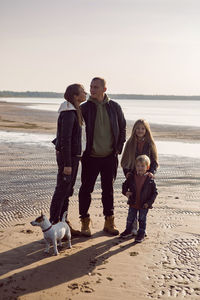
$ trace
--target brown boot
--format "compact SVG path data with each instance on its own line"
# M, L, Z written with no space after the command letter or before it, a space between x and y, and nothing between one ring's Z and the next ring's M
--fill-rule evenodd
M81 234L85 236L90 237L91 235L91 231L89 227L89 225L91 221L89 217L84 217L86 218L81 218L81 224L82 222L81 230Z
M112 215L110 216L106 216L105 218L105 222L103 230L104 231L113 235L118 235L119 233L119 232L116 228L115 224L114 223L114 216Z
M68 225L70 229L72 237L73 236L80 236L81 234L81 232L80 231L73 228L72 225L69 220L66 220L66 222Z

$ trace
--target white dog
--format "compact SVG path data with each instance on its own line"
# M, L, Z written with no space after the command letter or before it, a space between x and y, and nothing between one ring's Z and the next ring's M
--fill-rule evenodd
M54 250L54 254L58 256L57 242L58 240L59 246L63 245L61 241L64 236L66 236L68 241L69 248L71 248L71 234L70 229L68 225L65 221L65 219L67 212L65 212L62 217L62 221L54 225L52 225L45 215L44 216L41 212L41 216L35 219L37 220L30 222L32 226L40 226L43 232L46 245L45 253L49 253L50 243L51 241L53 244Z

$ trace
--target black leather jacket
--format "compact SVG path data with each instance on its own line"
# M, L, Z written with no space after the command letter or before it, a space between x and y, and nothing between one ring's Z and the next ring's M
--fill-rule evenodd
M75 110L71 110L67 111L62 111L59 116L58 118L57 125L57 136L55 142L55 146L56 150L60 151L64 162L64 166L72 166L71 159L74 156L81 155L81 128L78 121L77 114Z
M125 141L126 135L126 122L121 108L119 104L112 100L108 100L110 101L105 104L110 120L111 128L113 133L114 139L113 151L114 153L118 152L120 154L122 151L123 145ZM86 148L84 154L86 155L90 155L92 149L94 132L96 115L96 104L91 101L87 101L80 106L81 108L82 113L86 126Z
M156 185L154 180L148 176L145 177L147 177L142 187L140 196L141 204L142 209L145 203L149 204L148 205L148 208L152 208L152 204L153 204L156 198L158 193L157 190ZM122 188L122 192L125 196L128 191L132 192L132 195L129 197L128 204L135 204L136 194L136 189L134 177L134 174L130 174L127 180L123 183Z

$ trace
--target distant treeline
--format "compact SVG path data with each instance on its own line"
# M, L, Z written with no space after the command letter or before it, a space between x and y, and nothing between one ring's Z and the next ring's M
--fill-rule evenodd
M22 97L43 98L61 98L63 97L63 93L49 92L34 92L30 91L22 92L4 91L0 91L0 97Z
M110 99L111 98L118 99L135 99L152 100L200 100L200 96L190 96L172 95L152 95L134 94L109 94Z
M159 100L186 100L200 100L200 96L194 96L174 95L153 95L133 94L109 94L107 95L111 98L118 99L140 99ZM18 97L23 98L21 97L34 98L63 98L63 93L49 92L36 92L30 91L22 92L4 91L0 91L0 97L5 97L3 98L10 97Z

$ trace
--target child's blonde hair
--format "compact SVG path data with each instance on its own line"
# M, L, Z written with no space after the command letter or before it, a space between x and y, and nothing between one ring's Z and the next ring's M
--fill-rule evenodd
M150 158L146 155L140 155L136 157L135 162L135 166L138 162L143 163L145 163L148 169L149 169L150 165L151 161L150 163Z
M151 149L152 155L152 156L155 160L157 163L158 159L157 150L155 144L151 131L149 123L145 120L144 119L140 119L136 121L133 127L132 132L130 137L127 141L125 147L122 157L121 161L121 165L123 169L129 169L133 170L135 166L135 161L137 142L136 130L137 126L141 124L145 127L146 131L144 138L145 138L145 141L149 143Z

